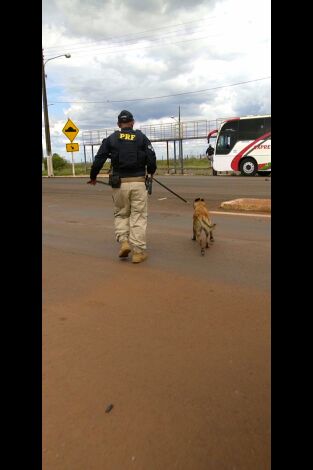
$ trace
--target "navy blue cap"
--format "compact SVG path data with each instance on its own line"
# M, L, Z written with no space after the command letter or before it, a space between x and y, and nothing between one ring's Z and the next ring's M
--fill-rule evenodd
M120 114L118 116L118 122L126 123L131 121L134 120L132 113L126 110L122 110Z

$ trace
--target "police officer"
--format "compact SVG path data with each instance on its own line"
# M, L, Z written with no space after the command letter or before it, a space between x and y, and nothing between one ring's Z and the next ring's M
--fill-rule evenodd
M148 138L139 130L133 130L134 122L133 114L124 109L118 116L117 124L120 129L104 139L95 157L90 173L90 180L88 184L96 184L96 178L107 159L111 158L111 167L109 181L113 189L114 213L115 230L116 238L120 245L119 258L126 258L132 250L132 263L140 263L147 258L146 247L147 209L147 193L145 179L147 173L152 176L156 170L156 156L153 148Z
M212 172L213 176L215 176L217 175L217 171L213 169L213 161L214 149L210 143L206 151L207 157L211 164Z
M212 155L214 154L214 149L211 145L210 143L206 151L207 156L210 161L214 160L213 159Z

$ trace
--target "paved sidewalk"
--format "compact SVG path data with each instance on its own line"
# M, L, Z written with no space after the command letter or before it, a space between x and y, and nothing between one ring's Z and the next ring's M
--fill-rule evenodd
M266 199L246 198L240 198L238 199L222 202L220 207L223 209L232 210L256 211L271 212L271 199Z

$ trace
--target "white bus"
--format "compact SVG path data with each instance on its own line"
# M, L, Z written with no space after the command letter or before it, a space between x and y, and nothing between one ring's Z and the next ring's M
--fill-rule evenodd
M216 138L216 143L212 160L213 174L215 175L219 172L228 172L230 171L239 172L244 176L253 176L257 173L266 176L271 173L271 115L265 115L263 116L253 116L232 118L222 122L219 128L212 131L208 134L208 143L210 143L210 138Z

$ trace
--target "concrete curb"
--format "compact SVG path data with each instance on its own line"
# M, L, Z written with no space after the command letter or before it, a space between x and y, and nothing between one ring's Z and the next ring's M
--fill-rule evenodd
M89 175L74 175L76 176L70 175L59 175L57 176L50 177L53 179L56 178L89 178ZM100 175L100 177L99 178L99 174L97 177L98 179L101 178L107 178L110 176L108 175ZM42 178L51 178L43 174Z
M51 177L52 179L55 178L89 178L89 175L74 175L76 176L70 175L59 175ZM166 173L164 174L157 174L156 172L155 176L159 177L160 176L178 176L176 177L185 176L193 176L190 174L182 174L184 175L178 174L174 175ZM98 174L97 178L107 178L110 176L107 174L102 174L99 176ZM42 178L51 178L46 175L42 175ZM198 175L201 176L206 176L204 175Z
M52 177L51 178L89 178L89 175L85 175L79 174L81 175L74 175L76 176L70 175L56 175ZM188 173L180 174L173 174L165 173L163 174L155 173L155 176L178 176L176 177L183 176L192 176L192 174L186 174ZM109 174L100 174L102 175L97 175L97 178L103 178L101 177L108 178L109 176ZM43 178L50 178L46 175L42 175ZM198 175L201 176L208 176L206 175Z
M220 207L223 209L232 210L255 211L267 212L271 213L271 199L261 199L243 198L223 202Z

